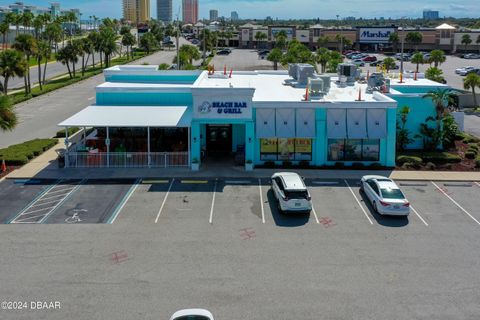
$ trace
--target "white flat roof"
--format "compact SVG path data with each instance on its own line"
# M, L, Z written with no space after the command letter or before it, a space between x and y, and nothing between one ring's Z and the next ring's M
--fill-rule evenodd
M194 87L203 88L252 88L256 89L253 97L253 102L299 102L303 100L306 92L306 87L292 87L283 83L290 78L287 72L264 72L260 71L252 72L237 72L233 71L232 78L225 78L209 77L206 74L202 76ZM362 101L369 102L391 102L389 98L382 99L382 96L370 94L366 94L367 84L361 84L356 82L343 87L336 83L337 77L332 75L331 80L331 87L329 93L323 97L318 101L323 102L352 102L357 100L360 89ZM312 97L311 101L317 101L316 98Z
M190 127L192 117L191 110L186 106L89 106L62 122L57 126L66 127L82 126L89 127Z

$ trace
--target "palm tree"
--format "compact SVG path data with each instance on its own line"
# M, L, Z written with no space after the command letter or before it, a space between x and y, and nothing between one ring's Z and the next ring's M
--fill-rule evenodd
M16 37L15 42L12 47L18 50L24 54L26 59L27 63L29 63L30 57L35 56L38 50L37 43L32 35L28 34L22 34ZM31 68L27 68L26 73L24 76L25 88L25 92L27 96L31 92L30 69Z
M22 53L16 50L11 49L7 49L0 52L0 74L3 78L3 94L7 96L8 86L8 82L11 77L23 77L28 67Z
M14 106L13 106L9 97L7 96L0 96L0 130L5 131L11 131L14 129L18 122L17 116L14 110Z
M435 116L436 124L436 129L437 133L441 133L441 124L444 116L448 110L447 107L449 102L453 100L453 92L449 89L439 89L432 91L430 91L423 96L423 98L430 98L435 106L436 118ZM436 134L436 140L434 145L437 146L440 140L440 134Z
M343 52L343 48L345 43L347 42L347 38L344 36L340 34L337 34L335 37L336 40L338 45L339 50L337 50L341 53Z
M330 52L328 49L324 48L320 48L317 50L317 54L316 59L318 64L319 63L321 67L321 72L324 73L326 69L326 67L328 63L331 58Z
M89 33L87 37L89 41L93 47L92 62L92 67L96 66L95 65L95 53L98 52L98 45L97 45L99 42L98 37L99 39L99 35L97 31L93 31Z
M24 34L26 34L28 29L32 24L34 17L33 13L29 12L24 12L21 16L21 21L23 25L24 29Z
M436 49L438 50L432 50L430 54L429 62L432 63L434 63L434 67L438 68L439 65L446 61L446 57L444 51L440 50Z
M278 62L282 61L283 55L282 51L278 48L275 48L268 54L267 59L267 60L273 62L273 66L274 70L278 70Z
M400 41L398 32L393 32L395 33L391 33L389 37L389 42L392 43L394 53L396 53L398 49L398 45Z
M390 57L388 57L384 59L382 63L385 67L388 73L391 69L395 68L396 64L394 59Z
M133 60L132 46L136 44L136 41L135 36L134 36L129 32L125 34L124 34L122 38L122 45L126 46L127 54L127 58L131 57Z
M475 89L476 87L480 87L480 76L475 73L470 73L463 79L464 89L468 90L472 90L473 99L474 103L474 107L475 109L479 106L477 100Z
M15 25L16 29L16 34L14 35L18 36L19 31L19 27L22 22L21 21L21 16L18 14L14 12L8 12L5 16L5 22L6 22L10 25Z
M7 46L8 38L9 28L9 24L5 21L0 24L0 33L2 34L3 38L2 48L5 50Z
M317 41L318 47L322 48L323 47L328 43L330 42L330 40L328 36L320 36Z
M230 39L232 39L234 35L233 36L233 31L230 29L225 32L224 31L224 36L227 40L227 42L226 46L229 46L230 44Z
M275 36L276 46L282 50L284 50L287 45L287 38L288 40L287 34L285 30L281 30L275 34Z
M117 33L110 27L105 27L101 29L100 34L100 38L102 42L102 50L104 54L106 67L107 69L110 65L110 61L113 54L118 52L118 46L116 40L117 42L118 37Z
M51 48L48 42L47 42L43 40L37 40L37 54L36 54L38 70L38 79L40 90L43 90L42 83L42 70L41 66L44 58L46 64L50 58L51 54Z
M254 37L257 42L257 47L260 47L259 44L260 41L263 41L267 39L268 38L267 34L263 33L265 32L257 31ZM262 45L263 47L263 42Z
M443 81L444 83L443 71L440 69L436 67L431 67L427 69L425 73L425 77L430 80L442 83Z
M56 54L56 60L67 66L67 68L69 75L69 76L71 80L74 76L70 67L70 62L77 62L74 60L78 61L78 57L74 51L74 49L70 41L66 46L58 50Z
M422 53L416 52L412 57L411 62L415 64L416 64L416 71L418 74L419 70L419 65L424 63L424 57Z
M423 38L422 34L420 32L416 31L412 32L408 32L405 38L405 41L415 46L415 50L418 51L418 45L422 42Z
M472 43L472 40L469 34L464 34L462 37L461 43L465 45L465 51L467 51L467 46Z
M34 34L36 39L38 40L40 37L44 27L45 23L44 19L44 15L38 15L34 18L33 22Z

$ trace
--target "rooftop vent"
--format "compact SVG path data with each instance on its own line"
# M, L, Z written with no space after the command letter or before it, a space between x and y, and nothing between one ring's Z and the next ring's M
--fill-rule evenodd
M339 81L341 82L345 82L348 84L355 82L356 78L360 77L360 71L355 64L347 63L342 63L337 66L337 73L339 77ZM340 81L343 80L345 81Z
M368 85L366 91L367 93L371 93L374 91L379 91L385 93L385 92L389 92L390 88L390 80L385 78L383 74L384 73L373 73L369 76L368 81Z
M315 73L315 70L313 66L309 64L298 64L297 67L297 85L301 86L305 86L308 84L308 80L309 78L313 78Z

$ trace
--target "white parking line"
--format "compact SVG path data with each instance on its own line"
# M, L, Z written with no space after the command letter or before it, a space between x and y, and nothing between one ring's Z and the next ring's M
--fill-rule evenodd
M159 219L165 204L171 189L175 179L173 178L170 184L166 194L163 201L156 218L155 220L155 224L157 223Z
M258 179L259 187L260 200L261 208L262 219L262 223L265 223L265 216L263 202L262 188L261 183L261 179Z
M217 184L218 180L216 178L215 182L214 187L212 200L210 213L209 222L211 225L213 222L213 215L215 199L216 194Z
M420 215L415 208L411 205L410 206L410 207L412 210L417 216L425 225L426 226L428 226L428 224Z
M319 224L319 220L317 214L313 205L313 202L312 205L312 213L313 213L317 224Z
M362 207L361 203L355 194L353 190L350 186L347 180L345 178L344 181L349 189L351 193L355 199L362 210L364 214L367 218L371 225L373 225L373 221L371 220L363 206Z
M473 220L479 225L480 225L480 222L474 217L466 210L459 204L434 182L432 181L430 182L442 193L449 199L460 209L465 213Z
M49 195L55 194L61 192L67 192L75 188L75 186L73 187L71 187L59 189L55 189L55 191L49 191L48 194Z
M107 222L109 224L113 224L121 211L124 207L137 188L141 182L141 178L138 178L135 182L133 186L131 186L129 190L120 203L120 204L115 210L112 215Z

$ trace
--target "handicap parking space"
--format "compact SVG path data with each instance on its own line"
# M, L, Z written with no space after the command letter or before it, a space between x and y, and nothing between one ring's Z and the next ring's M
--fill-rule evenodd
M0 224L8 223L15 218L18 214L20 212L29 206L34 200L40 196L55 184L56 180L24 179L6 179L0 183Z
M122 203L135 181L136 180L130 179L100 180L83 180L77 185L75 190L63 201L61 205L48 215L42 222L51 224L60 223L82 224L87 223L109 223L111 219Z

